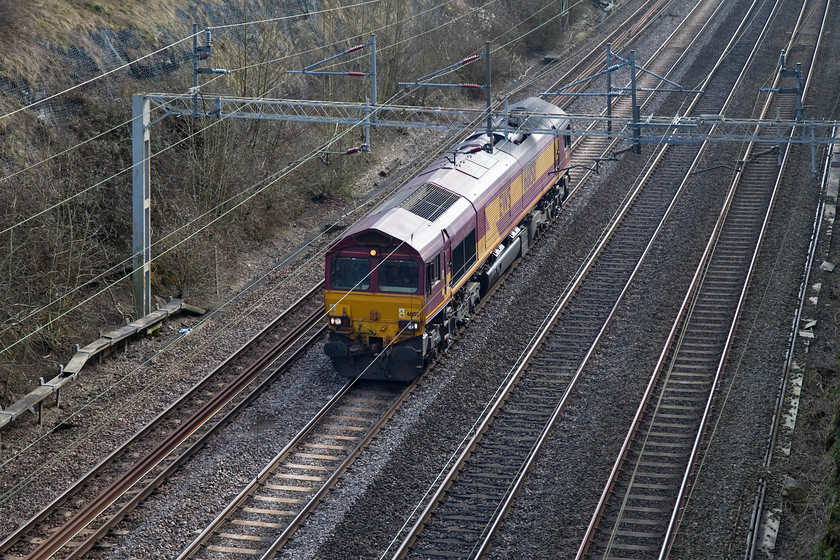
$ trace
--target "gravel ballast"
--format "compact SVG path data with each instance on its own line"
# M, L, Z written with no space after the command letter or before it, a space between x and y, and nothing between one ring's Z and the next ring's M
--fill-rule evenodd
M463 336L425 379L279 555L284 558L378 558L394 551L394 542L447 465L528 342L584 260L643 164L625 156L621 162L601 166L601 175L568 202L561 215L468 326ZM695 239L708 237L725 184L710 182L686 194L643 267L576 392L578 397L555 430L491 549L492 558L572 558L617 451L699 257ZM4 431L4 464L0 465L0 506L10 514L0 518L0 535L9 533L159 411L304 292L322 275L323 265L317 254L308 268L293 266L277 271L211 321L185 316L162 327L163 340L185 327L193 332L150 363L139 364L162 347L160 339L146 340L84 373L84 381L62 395L62 411L48 410L45 427L18 426L19 439ZM716 400L714 431L705 441L707 452L686 509L671 558L740 558L764 451L817 198L815 181L809 178L809 154L802 148L775 208L727 368L729 372ZM128 533L119 530L95 553L110 558L175 557L343 384L317 344L299 363L127 518ZM805 536L785 536L783 521L778 557L802 558ZM804 366L832 355L831 345L817 353L797 357ZM815 445L794 444L794 455L815 453ZM787 475L781 469L771 477L777 491ZM837 305L837 291L827 290L826 299ZM671 7L675 22L685 7ZM558 498L544 502L548 488ZM725 150L714 153L721 159L731 156ZM651 31L665 36L667 25ZM65 427L50 432L59 421Z

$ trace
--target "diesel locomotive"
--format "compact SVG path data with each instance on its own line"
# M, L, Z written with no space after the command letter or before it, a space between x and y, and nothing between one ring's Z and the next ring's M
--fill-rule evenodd
M510 106L506 122L495 122L491 136L485 130L474 133L407 183L385 205L350 228L326 254L325 277L325 306L330 336L323 349L341 376L364 379L406 381L416 378L428 362L451 345L457 327L468 321L477 303L518 257L524 255L537 235L556 216L567 194L570 138L569 123L561 109L538 98L528 98Z

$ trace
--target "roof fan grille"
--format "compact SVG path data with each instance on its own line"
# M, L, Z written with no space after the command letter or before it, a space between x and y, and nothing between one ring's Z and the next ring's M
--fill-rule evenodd
M433 222L455 203L460 196L430 183L424 183L399 206L421 217Z

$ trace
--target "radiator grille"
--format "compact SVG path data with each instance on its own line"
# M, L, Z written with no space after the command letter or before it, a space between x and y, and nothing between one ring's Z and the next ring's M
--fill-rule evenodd
M420 187L399 206L421 217L433 222L455 203L460 196L430 183L425 183Z

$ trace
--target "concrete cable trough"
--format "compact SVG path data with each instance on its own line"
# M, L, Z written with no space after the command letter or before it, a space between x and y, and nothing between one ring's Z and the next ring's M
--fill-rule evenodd
M58 375L47 381L40 377L40 385L24 397L5 409L0 410L0 429L10 424L26 412L37 406L39 423L42 422L43 402L53 394L56 394L56 407L60 402L60 391L63 386L75 380L83 367L94 356L99 358L110 353L122 342L127 349L128 342L132 337L148 333L153 328L173 314L182 311L200 315L206 312L202 309L192 306L179 299L171 299L167 304L144 317L129 323L118 329L102 335L95 341L77 350L72 359L60 369Z

